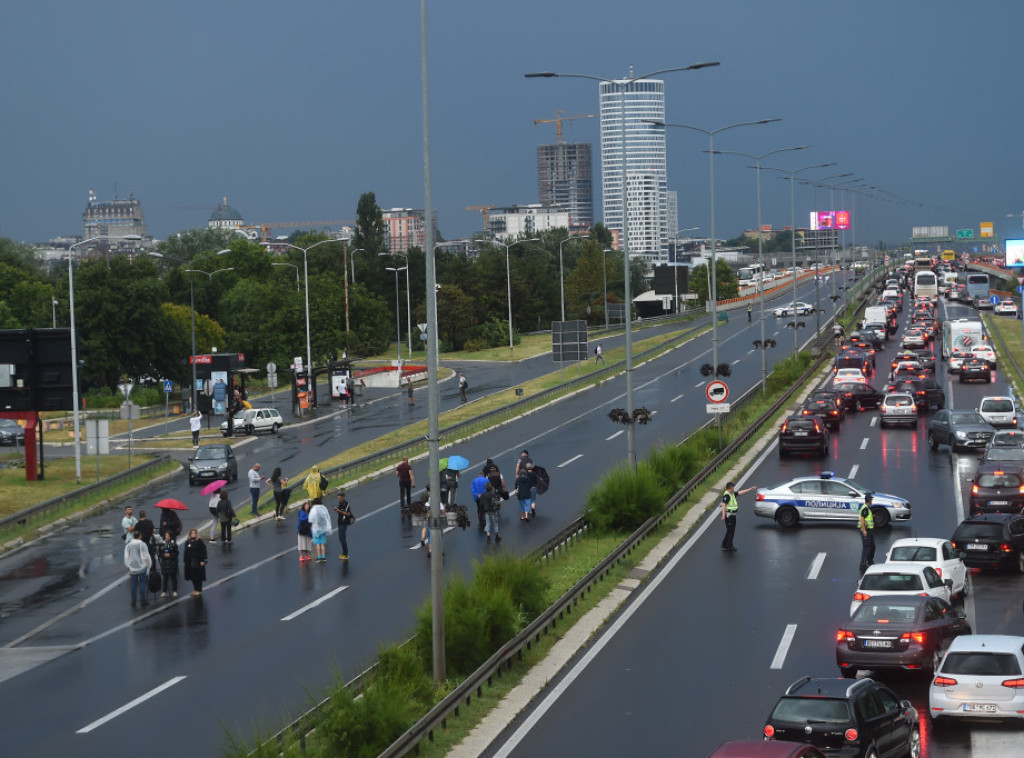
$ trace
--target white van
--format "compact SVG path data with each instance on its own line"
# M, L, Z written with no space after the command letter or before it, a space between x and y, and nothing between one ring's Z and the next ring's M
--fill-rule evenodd
M938 300L938 278L936 274L928 269L923 271L918 271L915 275L914 292L915 298L928 298L933 301Z

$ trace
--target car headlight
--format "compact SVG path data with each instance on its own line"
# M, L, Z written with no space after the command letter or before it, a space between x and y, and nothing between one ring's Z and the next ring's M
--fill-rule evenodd
M958 439L966 439L967 435L966 433L961 431L957 431L954 436Z
M189 467L189 471L193 473L197 473L199 470L198 466L194 464L190 464Z

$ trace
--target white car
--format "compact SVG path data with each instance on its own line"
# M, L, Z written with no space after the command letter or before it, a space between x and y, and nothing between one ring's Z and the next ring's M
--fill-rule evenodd
M994 370L997 368L997 358L994 349L988 344L971 346L970 353L975 357L979 357L986 361L991 369Z
M276 408L253 408L240 411L233 417L234 433L256 434L265 431L275 434L284 423L282 416ZM223 436L228 437L228 425L226 421L219 426Z
M1002 300L994 306L994 314L1007 315L1011 315L1016 317L1018 313L1018 309L1014 301L1010 300Z
M927 347L928 337L921 329L908 329L904 334L901 344L902 349L922 349Z
M952 595L963 597L966 593L966 584L967 570L960 556L948 539L916 537L898 539L892 544L886 557L886 564L904 565L909 564L927 566L935 570L943 580L948 579L952 581Z
M995 427L1016 428L1018 423L1015 406L1012 398L1008 396L988 396L981 399L978 410L987 423Z
M932 680L929 690L929 711L933 721L955 718L1024 719L1024 637L1004 635L963 635L953 640Z
M962 365L964 358L968 355L967 351L954 348L951 352L948 359L948 367L947 369L949 373L955 373L959 371Z
M941 577L936 570L927 565L882 563L869 566L861 578L850 606L851 616L865 599L880 595L927 595L939 598L949 603L952 596L952 581Z
M802 476L768 488L759 488L755 496L754 516L773 519L781 526L787 528L795 527L802 521L814 521L858 523L859 509L870 490L852 479L837 477L829 470L814 476ZM876 530L880 530L897 521L904 522L912 518L912 504L904 498L876 491L873 495L872 511Z
M796 302L773 310L775 317L805 316L814 312L814 306L803 302Z
M861 370L856 368L839 368L835 373L833 380L834 385L844 382L854 382L868 384L867 379Z

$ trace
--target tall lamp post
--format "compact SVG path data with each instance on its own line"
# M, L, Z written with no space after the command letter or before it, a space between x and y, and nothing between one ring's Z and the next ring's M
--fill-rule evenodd
M506 253L506 268L507 288L508 310L508 319L509 341L510 352L514 351L513 336L512 306L511 295L510 256L510 248L522 242L535 242L540 240L538 238L520 239L508 244L495 240L495 244L505 247Z
M830 180L853 176L853 172L846 172L829 176L816 181L812 180L802 180L815 187L815 191L819 187L829 188L831 192L831 209L834 217L834 193L835 185L825 184ZM836 242L838 235L838 230L833 228L831 251L832 266L835 268L836 260ZM832 291L833 312L835 313L837 299L838 299L836 292L837 278L834 270L831 280L832 280ZM818 332L820 338L820 314L818 314ZM816 300L817 298L817 272L816 270ZM815 207L818 203L815 199Z
M398 360L400 366L401 363L401 344L400 321L399 279L398 275L400 271L404 271L408 272L408 265L401 267L386 267L387 271L394 272L395 276L396 310L396 324L397 346Z
M272 263L272 266L286 267L290 267L295 270L296 282L296 288L298 292L300 289L299 272L299 268L296 264L282 263Z
M408 352L407 356L410 361L412 357L411 307L410 282L410 265L408 251L404 252L386 253L379 253L378 257L385 256L396 255L404 258L406 262L404 268L406 272L407 312L407 336L408 344L407 346ZM396 313L398 308L396 300Z
M586 235L581 235L574 237L571 235L559 243L559 273L560 285L561 313L561 320L565 322L565 305L564 282L563 255L562 249L564 244L573 240L586 239Z
M70 330L72 373L72 390L74 411L73 422L76 482L81 483L80 407L80 398L78 382L78 367L74 299L73 268L74 257L73 252L75 248L102 239L111 240L128 240L137 241L143 238L139 235L125 235L114 237L94 236L72 244L68 247Z
M678 314L680 309L679 304L678 277L678 239L681 234L693 231L698 231L700 227L688 227L677 231L673 245L672 274L673 276L675 301L674 312Z
M610 249L605 249L602 251L603 273L603 288L604 294L603 305L605 324L605 331L609 331L609 318L607 309L608 303L607 273L606 254L612 250Z
M718 356L717 297L716 223L715 219L714 164L714 138L716 134L729 130L745 126L762 125L777 122L782 119L771 118L732 124L711 130L687 124L668 123L660 121L649 120L645 122L658 127L670 127L687 129L705 134L710 139L708 149L710 169L710 210L711 262L709 268L709 289L711 305L712 333L712 356L713 376L717 377L719 369ZM717 415L720 440L721 445L721 415Z
M794 170L788 170L771 167L764 168L785 174L790 181L791 193L791 245L792 257L793 291L792 325L794 333L794 356L798 351L799 347L798 336L798 325L796 312L797 294L797 265L795 241L796 237L795 212L795 197L794 182L796 175L804 171L833 166L836 162L832 162L802 167Z
M761 279L759 283L759 293L760 325L761 329L760 342L762 370L762 393L766 394L767 370L767 360L764 275L765 271L763 249L762 214L760 173L761 167L761 160L775 154L806 149L811 146L805 145L777 149L758 155L735 151L717 151L721 154L737 155L754 160L755 164L757 207L758 244L758 260L761 270Z
M625 348L626 402L626 411L630 421L626 424L627 438L627 463L632 470L636 471L636 455L635 430L632 422L633 410L633 366L631 320L631 297L628 228L626 123L626 92L636 82L663 74L684 71L689 71L718 66L720 62L705 62L683 67L658 70L635 77L631 76L619 79L612 79L584 74L568 74L552 72L527 73L526 78L579 78L609 84L616 88L620 96L621 185L620 190L622 211L621 247L624 259Z

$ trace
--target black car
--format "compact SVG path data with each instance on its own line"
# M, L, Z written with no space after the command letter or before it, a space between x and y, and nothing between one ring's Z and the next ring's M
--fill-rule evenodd
M945 403L945 393L940 384L934 378L926 377L908 380L896 381L887 389L891 392L904 392L914 395L919 407L927 410L933 406L943 410Z
M1015 470L1024 470L1024 447L1020 446L1001 446L990 444L979 459L979 463L999 463L1003 466Z
M963 383L968 380L980 380L991 384L991 371L987 361L978 357L965 357L961 365L959 372L959 382Z
M819 400L820 399L826 400L835 405L839 412L840 421L845 420L845 404L843 396L837 391L830 389L819 389L811 392L809 399Z
M866 376L870 374L874 368L873 361L865 354L861 350L847 349L840 353L835 359L833 369L833 374L842 368L856 368Z
M2 418L0 421L0 445L24 445L25 441L25 431L17 422L11 419Z
M817 398L809 398L804 404L800 412L801 416L812 416L817 418L831 430L834 431L839 428L841 418L839 409L835 401L831 399Z
M926 373L930 373L934 377L935 367L935 356L932 350L926 348L912 351L914 358L919 362Z
M928 422L927 441L933 451L941 444L949 445L953 452L968 448L986 448L995 431L977 411L966 410L943 409L936 412Z
M1021 513L1024 508L1024 474L1019 466L1002 462L982 462L978 467L971 480L971 491L969 503L970 513Z
M237 460L230 445L226 444L208 444L197 447L193 456L189 458L188 474L189 484L193 485L202 481L212 481L220 479L232 481L238 481L238 467Z
M791 685L775 705L763 730L766 739L791 740L815 745L829 755L862 758L890 758L907 755L920 756L920 738L918 713L908 700L902 700L886 686L869 678L850 681L840 678L818 678L804 677Z
M886 343L885 331L883 327L881 334L872 329L862 329L851 332L849 339L852 342L868 344L873 349L880 349L884 348Z
M884 393L878 391L866 383L850 382L843 382L833 385L833 389L842 395L846 408L860 411L866 408L879 407L884 397Z
M964 552L963 562L968 567L984 569L1014 569L1024 575L1024 516L1016 514L994 513L985 513L975 515L961 522L950 539L955 549Z
M792 415L781 426L778 435L780 457L784 457L788 454L794 452L814 452L824 458L828 453L830 436L825 423L815 415Z
M963 610L956 610L941 598L917 595L898 596L880 595L864 600L836 636L836 661L844 677L854 678L859 670L900 669L933 673L941 661L942 655L950 640L958 635L972 633Z

